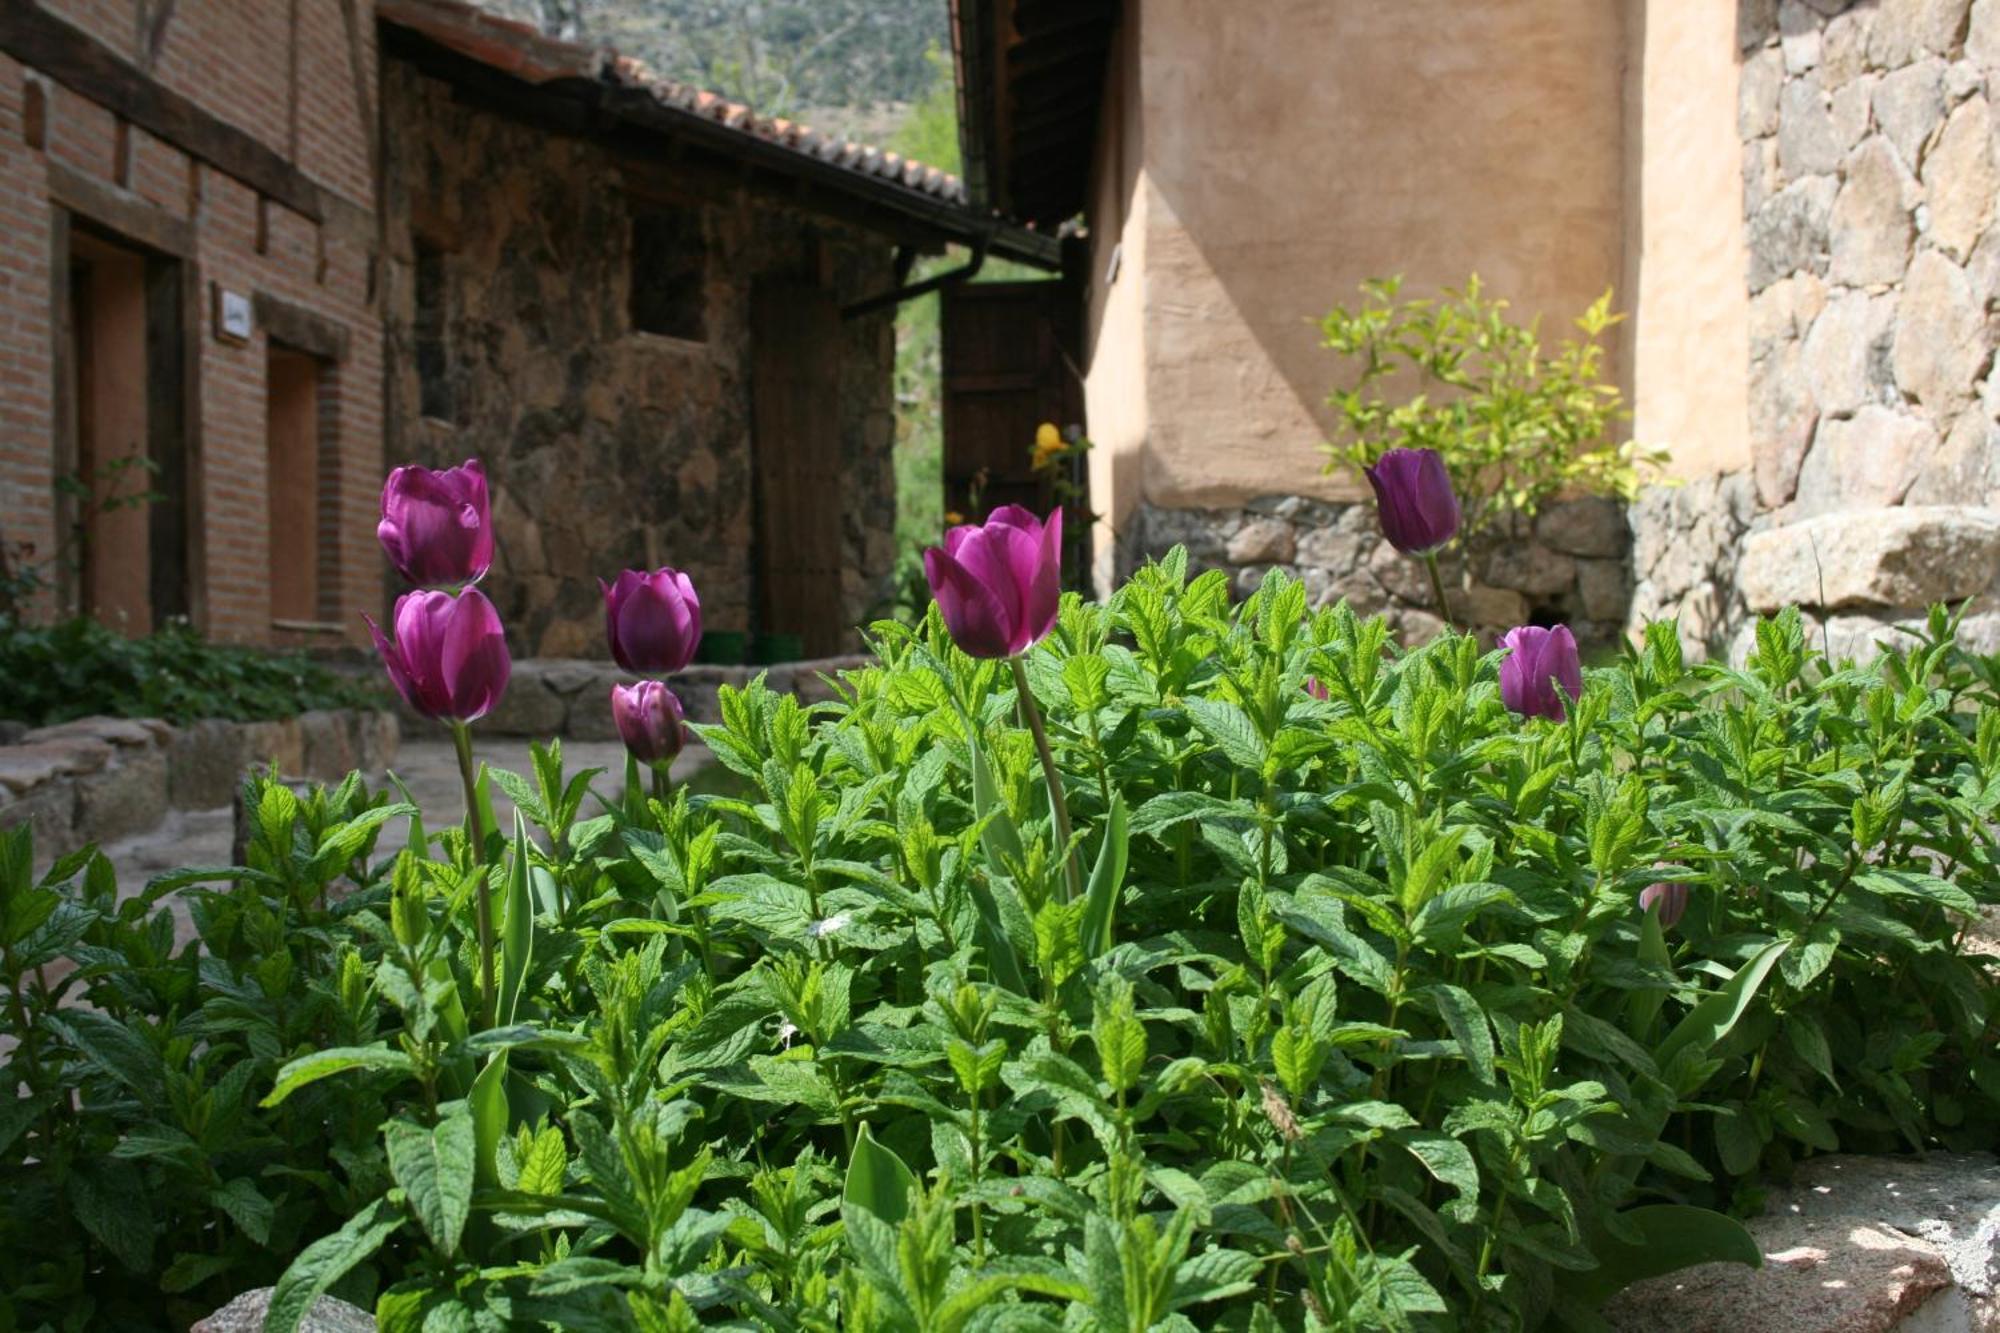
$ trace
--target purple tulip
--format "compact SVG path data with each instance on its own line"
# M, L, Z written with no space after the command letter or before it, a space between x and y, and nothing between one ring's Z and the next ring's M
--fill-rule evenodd
M684 747L687 739L683 708L677 696L661 682L648 680L629 685L613 685L611 693L611 706L614 722L626 747L635 759L647 764L671 763Z
M1689 898L1690 886L1684 883L1668 882L1657 882L1641 891L1638 901L1642 912L1652 910L1657 907L1660 926L1664 929L1670 929L1683 917Z
M374 642L393 683L412 708L429 718L466 724L485 715L500 701L509 680L511 662L498 612L480 591L470 588L457 596L441 591L419 591L403 595L396 603L393 619L394 643L366 616Z
M1316 700L1324 702L1329 700L1330 696L1327 686L1315 676L1309 676L1303 684L1304 692Z
M693 657L702 636L700 601L687 574L665 567L653 572L625 569L612 584L599 579L605 600L607 639L613 658L622 669L637 673L670 674L684 670Z
M1461 510L1440 455L1436 450L1399 448L1387 451L1365 474L1377 497L1379 522L1387 540L1403 554L1426 555L1443 547L1458 533Z
M928 582L951 635L963 652L978 658L1016 657L1047 635L1055 623L1060 599L1061 509L1053 510L1045 523L1021 506L1009 505L994 510L983 525L962 525L947 532L944 547L925 550L924 563Z
M440 471L414 466L397 467L385 479L377 535L386 553L406 580L422 587L461 586L482 579L492 563L494 547L488 485L479 460L470 459L460 466Z
M1543 717L1559 721L1566 717L1565 693L1569 699L1579 698L1583 688L1578 648L1568 627L1559 625L1551 629L1534 626L1519 627L1509 631L1501 641L1510 651L1499 667L1501 694L1507 707L1526 717Z

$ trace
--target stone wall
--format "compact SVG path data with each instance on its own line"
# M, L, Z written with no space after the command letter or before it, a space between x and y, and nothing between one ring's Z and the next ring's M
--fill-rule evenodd
M1742 0L1740 106L1750 322L1750 470L1647 495L1634 510L1638 583L1633 621L1679 612L1692 650L1742 651L1748 617L1797 600L1828 620L1836 651L1866 651L1888 625L1914 620L1930 598L1973 599L1973 638L1991 637L1994 505L2000 504L2000 383L1994 378L1995 303L2000 297L2000 133L1992 103L2000 96L2000 0Z
M1314 606L1345 600L1361 614L1385 613L1406 643L1428 639L1440 626L1427 574L1421 563L1402 555L1382 539L1373 501L1342 503L1276 495L1257 499L1239 509L1181 509L1141 503L1120 533L1120 577L1178 544L1188 547L1191 570L1225 569L1238 596L1252 592L1272 565L1282 567L1303 581ZM1613 639L1622 627L1630 594L1627 553L1630 538L1620 509L1609 501L1583 500L1549 506L1535 522L1484 543L1465 558L1454 547L1442 563L1456 623L1489 635L1524 623L1567 623L1585 640Z
M401 735L394 713L374 710L314 710L287 719L242 723L210 719L176 727L157 719L86 718L0 738L0 830L31 823L37 857L42 864L87 843L106 843L149 831L171 810L205 810L230 806L247 771L275 763L284 775L336 782L354 769L377 771L394 760Z
M387 383L389 458L441 464L480 455L492 479L498 551L486 588L503 614L517 655L594 656L604 652L598 578L628 566L671 564L687 570L701 592L708 629L743 631L753 626L750 293L762 278L820 283L843 304L893 286L893 243L712 174L678 173L663 155L639 164L596 142L506 118L398 61L386 64L384 102L391 123L384 186L390 264L385 304L392 370ZM842 323L840 358L841 493L826 498L843 511L842 609L846 624L862 624L886 597L893 564L893 315L887 310ZM630 297L634 210L663 209L682 219L676 244L700 249L695 337L634 331ZM427 405L419 370L418 247L432 248L442 272L443 389Z
M611 687L634 679L610 662L581 659L532 659L515 662L507 690L497 708L478 723L479 734L595 741L618 740L609 705ZM741 689L761 673L771 691L794 694L807 704L834 697L823 677L837 677L839 672L873 665L872 656L851 655L762 666L699 665L664 679L680 699L690 722L719 723L718 691L725 685ZM397 706L404 723L422 734L436 731L437 723L418 716L399 700Z

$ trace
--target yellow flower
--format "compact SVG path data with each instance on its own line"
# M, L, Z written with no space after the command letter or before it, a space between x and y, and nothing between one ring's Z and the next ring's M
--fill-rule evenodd
M944 520L946 524L954 526L963 525L966 521L964 515L956 511L948 511L944 516Z
M1060 450L1063 446L1062 434L1054 423L1044 422L1037 427L1035 446L1037 452L1047 451L1051 452Z

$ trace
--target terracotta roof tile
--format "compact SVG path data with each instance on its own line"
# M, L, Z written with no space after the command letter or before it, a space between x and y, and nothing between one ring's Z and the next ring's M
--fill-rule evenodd
M782 118L760 116L751 107L691 85L658 76L645 62L604 47L594 47L549 37L531 25L494 15L465 0L377 0L376 13L381 20L418 33L460 54L532 84L578 79L649 94L659 102L709 119L746 136L892 183L950 204L968 205L968 193L959 178L930 166Z

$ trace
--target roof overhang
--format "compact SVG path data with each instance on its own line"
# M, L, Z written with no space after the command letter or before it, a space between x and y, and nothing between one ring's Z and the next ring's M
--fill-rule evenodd
M743 175L787 185L794 204L877 229L905 242L960 243L1053 272L1061 267L1061 244L1054 231L1023 226L974 203L959 178L905 158L754 111L715 94L655 76L645 65L607 49L552 39L531 26L497 17L461 0L376 0L385 56L409 61L508 114L562 131L599 139L632 155L676 162L689 150L728 161Z
M1048 232L1084 211L1108 60L1119 12L1118 0L951 0L952 33L958 78L961 146L968 196L975 206L1020 219Z

